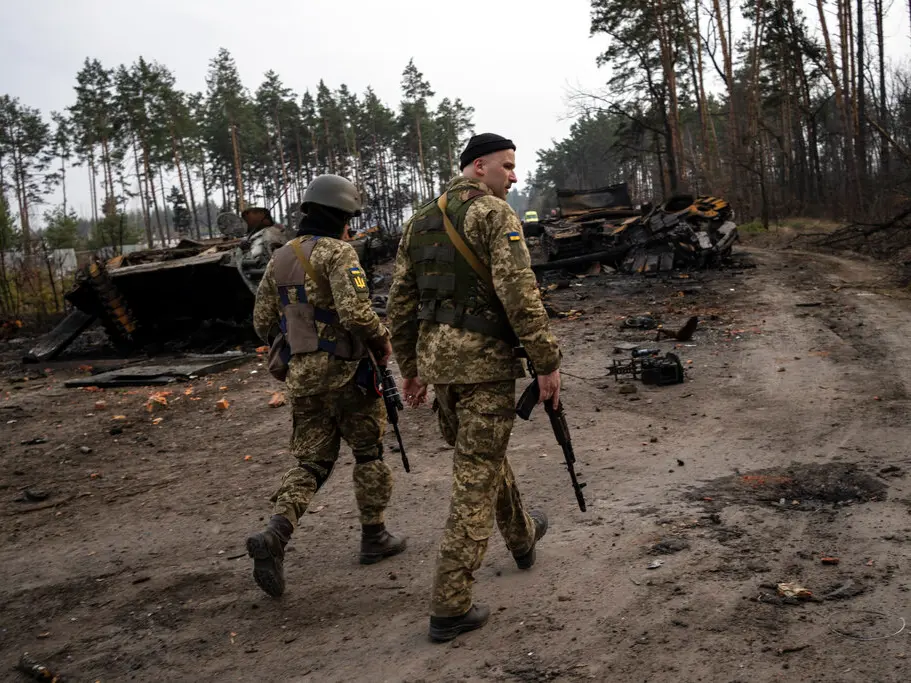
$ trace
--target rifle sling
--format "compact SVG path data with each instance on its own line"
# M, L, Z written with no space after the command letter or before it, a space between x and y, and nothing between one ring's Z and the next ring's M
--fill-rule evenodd
M300 263L309 277L311 278L318 287L319 283L315 270L309 260L302 247L300 238L291 241L291 245Z
M449 238L453 245L483 281L494 291L492 276L490 271L484 266L453 225L447 214L447 193L445 192L438 198L437 205L442 213L444 228Z

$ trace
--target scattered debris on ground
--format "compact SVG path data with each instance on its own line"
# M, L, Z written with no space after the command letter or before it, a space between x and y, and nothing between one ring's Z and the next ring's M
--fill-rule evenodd
M689 548L689 544L685 539L677 537L670 537L660 541L651 546L650 552L654 554L673 554Z
M69 388L96 387L111 388L130 386L165 385L215 373L243 364L255 356L238 352L231 352L214 356L189 356L178 360L172 365L152 364L135 365L66 381L64 385Z

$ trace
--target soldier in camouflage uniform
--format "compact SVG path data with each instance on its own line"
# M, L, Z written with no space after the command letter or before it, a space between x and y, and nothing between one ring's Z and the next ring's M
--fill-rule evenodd
M341 238L351 217L360 213L360 198L354 185L339 176L325 175L315 178L304 193L299 236L275 252L258 287L254 311L254 329L263 340L282 352L275 355L281 366L275 376L284 377L293 407L293 428L290 449L298 465L286 473L273 499L273 514L266 529L247 538L247 549L254 562L254 579L263 590L276 598L284 592L283 552L298 521L329 476L337 460L342 438L351 447L355 460L353 479L362 528L360 563L369 564L404 551L407 540L393 535L385 529L384 513L392 492L392 474L382 455L382 441L388 416L366 357L369 349L380 364L385 364L391 353L389 333L372 309L365 278L353 248Z
M431 606L430 638L437 641L451 640L461 633L484 626L490 610L471 601L472 574L480 567L495 520L520 569L529 569L535 562L535 545L547 529L547 517L540 511L526 512L505 452L514 420L515 380L525 375L513 347L522 343L538 372L542 400L559 401L561 355L540 297L518 218L504 199L515 180L515 146L507 139L491 134L474 136L461 156L462 175L451 181L442 197L421 207L406 224L400 244L387 309L395 354L401 370L406 401L414 407L424 400L428 384L434 385L438 418L444 438L455 447L452 488L449 515L437 559Z

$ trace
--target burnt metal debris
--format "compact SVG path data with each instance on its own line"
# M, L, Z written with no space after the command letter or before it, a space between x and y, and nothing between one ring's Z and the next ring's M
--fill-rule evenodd
M75 308L56 328L39 340L23 359L27 362L41 362L55 358L93 323L100 322L113 346L124 355L141 350L157 352L178 340L192 347L194 341L214 338L225 346L256 341L251 322L256 290L273 252L295 236L294 232L273 222L266 211L254 208L244 212L244 219L232 213L220 213L216 221L221 237L203 240L182 239L176 246L138 251L91 263L78 271L73 288L64 296ZM351 242L366 268L368 263L394 254L395 246L373 235L362 235Z
M717 266L729 255L738 235L732 208L724 198L683 194L673 196L661 204L653 207L634 208L626 183L590 190L557 190L560 217L545 219L538 224L541 247L548 261L532 267L538 273L581 265L598 261L626 273L656 273L685 268L704 268Z
M100 322L112 344L122 353L158 347L174 339L192 338L206 321L222 328L237 331L234 337L254 339L250 320L256 289L272 253L294 235L270 220L253 224L233 214L223 213L216 218L221 237L207 240L182 239L173 247L144 250L116 256L104 262L96 260L77 272L73 288L64 296L75 310L31 349L24 360L34 362L49 360L58 355L84 330L96 321ZM247 213L252 219L260 216Z
M146 386L165 385L223 371L242 364L255 356L250 354L230 353L216 356L192 356L175 360L172 364L141 365L121 368L67 381L63 385L69 388L91 387L112 388L127 386Z
M618 381L622 378L627 377L640 380L647 385L666 386L684 382L684 370L678 356L668 351L662 357L660 349L635 349L631 351L629 360L613 360L608 369L608 375L613 377Z

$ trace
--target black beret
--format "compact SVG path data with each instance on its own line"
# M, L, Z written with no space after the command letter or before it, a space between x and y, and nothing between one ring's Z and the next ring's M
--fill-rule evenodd
M460 170L471 164L476 159L494 152L507 149L517 150L515 144L510 140L496 134L490 133L483 133L472 137L469 141L465 149L460 156Z

